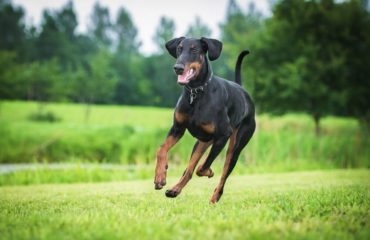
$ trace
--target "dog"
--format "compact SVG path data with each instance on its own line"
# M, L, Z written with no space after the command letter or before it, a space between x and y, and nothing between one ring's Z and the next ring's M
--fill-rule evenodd
M241 65L244 57L250 52L246 50L242 51L237 59L235 74L235 82L229 81L214 75L210 62L215 60L220 56L222 49L222 43L215 39L203 37L199 39L180 37L168 41L165 46L171 56L177 59L173 69L177 75L177 83L183 86L183 91L178 100L174 113L173 124L164 142L157 151L154 185L157 190L162 189L166 184L166 176L168 165L167 153L180 139L187 129L197 140L193 148L189 163L178 183L164 193L168 197L173 198L179 195L192 176L195 168L208 147L212 145L209 154L203 163L197 168L196 173L199 176L213 177L214 173L210 168L212 163L222 150L229 139L225 163L221 179L211 198L209 203L215 203L219 201L222 195L226 181L233 169L243 148L247 145L253 134L256 126L255 117L255 108L252 100L248 93L241 87Z

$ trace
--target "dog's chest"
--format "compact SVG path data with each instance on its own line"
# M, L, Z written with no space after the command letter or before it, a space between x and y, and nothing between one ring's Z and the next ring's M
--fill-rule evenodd
M209 113L205 108L202 112L202 109L194 109L194 111L184 113L184 112L175 111L175 120L179 123L185 126L191 134L194 137L202 141L209 141L212 139L216 129L216 125L214 121L213 120L214 118L211 113Z
M199 124L189 123L187 126L187 128L191 135L196 138L200 140L200 141L207 142L213 139L216 127L215 124L210 122L211 123L205 123Z

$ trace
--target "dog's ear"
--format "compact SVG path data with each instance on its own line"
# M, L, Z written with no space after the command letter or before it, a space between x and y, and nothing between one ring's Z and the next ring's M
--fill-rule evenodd
M176 55L177 47L179 44L185 37L178 37L180 38L175 38L166 42L165 46L168 51L172 57L177 58L177 53Z
M205 51L208 51L208 56L210 61L214 61L215 60L220 56L222 49L222 43L219 41L215 39L213 39L202 37L201 40L203 46Z

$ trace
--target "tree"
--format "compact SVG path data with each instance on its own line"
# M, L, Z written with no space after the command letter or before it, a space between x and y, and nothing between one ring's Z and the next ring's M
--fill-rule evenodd
M229 0L226 12L226 20L228 21L235 16L242 15L243 15L243 13L240 7L237 3L236 0Z
M13 51L18 50L20 45L22 45L25 39L24 32L25 27L23 21L24 16L24 12L22 8L13 6L10 1L0 0L0 49L4 50Z
M36 45L38 49L38 59L45 60L49 60L53 58L57 58L65 69L71 66L76 67L78 63L78 59L80 58L78 45L76 44L77 38L75 31L77 24L77 19L72 2L70 1L59 11L54 12L44 11L41 32L36 42Z
M128 54L138 53L139 48L141 44L137 37L138 37L138 31L133 22L129 13L126 9L122 8L119 8L117 18L114 27L117 43L116 42L117 49L116 47L116 52L120 53L124 52Z
M58 30L64 34L69 41L71 41L75 40L75 32L77 25L78 27L77 17L74 10L74 6L72 1L69 1L60 11L56 16L56 22Z
M340 33L340 39L342 47L343 47L342 52L345 57L343 74L345 79L344 86L343 86L346 90L346 115L352 116L357 118L365 130L370 131L370 106L369 102L370 90L370 83L369 79L370 75L370 70L368 66L370 66L370 6L369 1L351 1L343 3L336 17L342 20L340 27L344 29Z
M100 103L112 103L114 95L114 91L117 80L117 78L111 67L112 55L107 51L101 50L96 54L92 57L90 67L90 74L88 78L89 79L88 90L89 97L91 102Z
M21 73L23 69L17 62L17 56L15 52L7 51L0 51L0 99L19 99L22 94L22 85L19 80L19 73Z
M119 103L128 104L137 104L142 102L142 90L145 88L140 88L140 84L146 85L147 84L139 81L145 81L141 67L143 61L139 53L140 42L137 37L138 31L133 22L129 13L124 8L120 8L113 28L116 42L115 55L113 61L113 65L118 77L118 81L115 96L115 101Z
M25 53L25 40L26 42L24 19L24 10L20 7L15 7L10 3L12 1L0 0L0 50L12 51L17 53L17 55L23 56Z
M88 29L89 34L92 38L97 44L98 46L106 48L110 48L111 45L113 40L112 39L112 25L110 17L109 9L100 5L99 2L96 2L93 8L93 12L90 19L91 19L91 23L89 24Z
M159 49L158 53L154 54L151 56L147 57L145 61L144 74L152 79L150 82L151 95L149 100L150 104L161 106L173 107L175 104L180 93L181 89L177 84L176 80L176 76L172 69L174 63L174 59L169 55L165 49L165 43L169 40L174 39L175 27L174 20L162 17L156 29L155 34L153 37L153 40L156 45L157 49Z
M191 24L188 29L186 33L186 36L189 37L199 38L203 36L211 36L211 30L206 24L202 22L199 16L196 16L194 23Z
M37 101L41 103L49 101L57 101L64 100L68 93L69 88L61 74L59 65L58 60L54 59L47 62L33 62L25 65L22 72L18 78L20 78L20 81L24 87L24 96L29 100L33 100Z
M156 46L160 53L163 53L165 48L165 43L170 40L174 38L175 28L176 28L175 24L173 20L165 17L160 17L160 22L157 28L153 37L153 40L156 45Z
M44 63L39 62L23 63L17 63L16 54L13 52L8 52L0 51L0 64L2 67L0 71L0 99L24 99L42 102L49 101L56 101L65 100L68 94L69 89L68 84L62 76L60 71L59 64L55 59Z
M245 49L249 49L253 53L254 51L251 44L253 43L257 33L261 30L263 21L264 20L261 13L257 11L252 3L248 7L247 11L244 13L235 0L230 0L227 9L225 23L220 24L221 30L221 39L223 43L223 52L220 59L215 62L215 69L228 79L234 79L235 64L238 54ZM243 71L242 79L249 92L253 95L253 86L252 81L250 81L253 72L250 71L250 67L245 67ZM249 64L251 56L248 56L245 64Z
M347 107L350 85L354 83L348 73L356 69L346 62L351 60L345 52L354 53L355 44L349 45L347 41L351 38L356 38L357 34L348 36L348 32L352 32L351 27L363 33L370 31L358 24L357 19L362 16L358 14L353 15L348 5L356 5L356 1L337 3L331 0L314 1L294 0L285 0L275 5L272 18L267 21L265 27L253 44L255 48L250 63L255 71L253 82L255 88L254 95L260 111L280 114L291 111L306 112L312 116L315 121L316 133L320 132L320 119L327 115L349 115ZM361 55L361 61L368 60L368 56ZM368 21L368 17L362 17L360 21ZM362 63L355 66L363 68ZM363 83L366 77L358 81ZM366 73L362 71L358 76ZM359 41L366 40L360 37ZM362 96L361 92L356 92Z
M87 123L89 119L91 111L91 103L105 104L113 102L114 92L116 85L117 81L117 77L114 71L111 66L113 55L107 50L101 49L96 54L92 55L87 67L80 66L77 70L69 72L67 75L71 80L73 92L72 97L78 101L86 105L85 112L85 122Z

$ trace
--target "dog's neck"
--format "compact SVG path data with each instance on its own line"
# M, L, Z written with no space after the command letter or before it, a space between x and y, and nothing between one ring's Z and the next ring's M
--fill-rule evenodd
M204 62L202 65L202 67L199 74L196 79L195 79L191 81L187 84L187 87L191 88L195 88L203 86L207 84L211 79L213 75L213 71L210 63L209 62L207 57L204 57Z
M213 72L210 64L209 63L207 58L206 57L204 63L202 66L200 73L196 79L189 82L190 83L184 86L184 90L186 98L188 98L190 105L193 105L197 99L199 94L203 94L206 92L208 85L210 82L213 76Z

